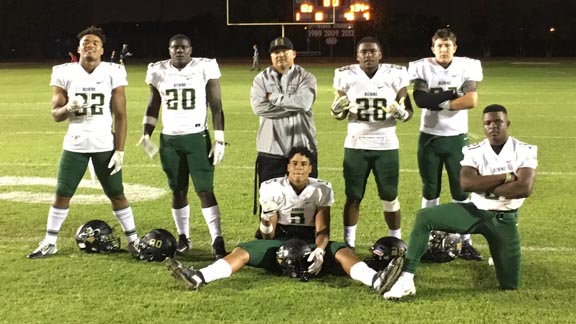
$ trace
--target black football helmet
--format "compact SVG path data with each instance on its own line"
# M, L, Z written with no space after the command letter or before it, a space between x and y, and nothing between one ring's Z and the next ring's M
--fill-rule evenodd
M302 281L308 281L311 276L307 271L308 268L311 263L307 261L308 257L312 250L307 242L301 239L289 239L280 246L277 252L277 260L282 270L283 275L293 278L298 278Z
M370 248L371 257L364 261L372 268L377 271L379 271L387 267L391 260L397 257L404 257L407 249L407 245L402 240L392 236L386 236L377 240Z
M441 231L431 231L427 250L421 259L423 262L442 263L449 262L455 259L460 253L462 246L462 239L460 234L452 233L448 233Z
M92 220L78 227L75 238L78 246L83 253L101 253L120 252L120 238L115 236L113 233L113 229L105 222L101 220Z
M171 233L164 229L154 229L142 237L138 245L139 252L138 256L140 260L163 262L167 257L172 258L175 256L177 242L175 238Z

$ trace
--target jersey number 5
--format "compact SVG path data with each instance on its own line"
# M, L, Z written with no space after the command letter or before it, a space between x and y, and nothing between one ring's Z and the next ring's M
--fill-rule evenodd
M192 88L185 88L183 89L167 89L166 92L167 99L166 100L166 105L167 109L173 110L177 110L179 106L186 110L190 110L195 108L195 90Z

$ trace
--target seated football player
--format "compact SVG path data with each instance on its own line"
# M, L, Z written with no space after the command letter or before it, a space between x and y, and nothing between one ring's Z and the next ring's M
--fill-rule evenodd
M297 238L306 241L311 248L307 256L308 266L305 274L311 278L322 272L343 271L353 279L359 281L380 293L386 291L397 278L400 271L376 271L358 259L352 250L343 243L333 242L329 238L330 207L333 203L333 192L330 184L324 181L309 177L312 170L311 160L312 154L306 147L295 147L290 151L286 176L269 180L263 183L260 189L260 201L262 208L260 230L264 239L241 243L228 255L206 267L199 270L185 267L175 259L167 259L166 263L173 276L187 288L196 290L206 284L219 279L227 278L246 265L267 270L271 272L277 272L281 270L277 257L277 251L289 239ZM400 270L403 259L400 259L396 265L396 270Z

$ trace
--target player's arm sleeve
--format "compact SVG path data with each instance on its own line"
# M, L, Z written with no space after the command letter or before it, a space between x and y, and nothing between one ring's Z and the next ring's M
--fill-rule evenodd
M319 180L319 206L332 206L334 202L334 193L332 187L330 183L325 181Z
M274 179L271 179L264 182L261 186L259 190L259 202L261 206L265 202L271 200L282 201L282 197L284 194L282 190L282 186Z
M209 79L206 88L207 100L209 104L211 112L214 130L224 130L224 115L222 107L221 88L218 79Z
M53 93L51 101L52 110L51 113L54 121L59 122L66 120L69 116L69 112L65 109L61 109L67 104L69 98L67 90L67 84L64 79L64 75L62 66L55 66L52 70L50 84L53 88Z
M521 149L522 149L519 154L521 154L521 160L519 165L518 168L529 168L536 169L538 165L537 156L537 146L533 145L521 144Z
M333 83L333 88L337 91L342 95L345 95L347 91L348 91L350 87L346 81L346 78L343 72L340 71L344 68L337 68L339 69L335 69Z
M431 92L425 80L419 79L413 80L414 84L413 96L416 103L418 107L427 109L436 110L442 110L438 105L447 100L451 100L458 97L453 91L439 91Z
M315 77L311 73L304 71L300 80L296 91L287 94L281 93L273 93L270 97L270 102L274 105L282 108L287 111L296 113L309 111L311 109L316 97L317 82Z
M52 109L51 113L54 121L59 122L63 121L69 118L70 114L66 108L64 108L67 102L68 102L68 98L66 90L58 86L53 86L53 95L51 101Z
M118 87L122 87L128 85L127 74L124 65L114 64L111 68L113 72L111 73L112 75L112 89L116 89Z
M257 115L261 117L270 118L279 118L291 116L295 113L288 111L281 107L273 104L268 98L269 92L266 87L266 81L264 75L268 71L266 71L259 74L254 78L252 86L250 95L251 105L253 112Z

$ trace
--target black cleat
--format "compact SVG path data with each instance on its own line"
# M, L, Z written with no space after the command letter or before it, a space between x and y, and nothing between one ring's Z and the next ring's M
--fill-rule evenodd
M188 268L184 267L181 263L173 258L166 258L165 263L168 269L179 284L180 284L185 288L191 290L199 290L202 286L207 285L201 272L192 268Z
M221 236L217 236L212 245L212 252L214 256L214 259L217 260L224 258L228 253L226 252L225 245L223 238Z
M386 292L389 291L401 275L404 262L404 257L394 257L390 262L387 267L381 270L375 274L373 279L372 288L376 291L381 295Z
M459 256L458 254L458 258L471 261L483 261L483 257L480 253L480 252L475 249L468 241L463 241L462 246Z
M176 251L181 254L182 254L186 251L192 248L192 243L188 237L187 238L185 234L180 234L178 238L178 242L176 247Z

